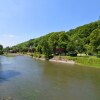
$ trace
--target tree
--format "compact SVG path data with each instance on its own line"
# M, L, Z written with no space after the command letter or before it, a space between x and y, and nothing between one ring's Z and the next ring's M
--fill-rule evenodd
M0 55L4 54L3 53L3 47L4 46L0 45Z
M67 52L70 52L74 54L75 52L80 53L93 54L91 55L98 54L99 54L100 48L100 30L98 25L98 21L95 22L91 23L83 25L84 26L80 26L74 29L72 29L67 32L63 31L57 32L53 32L35 39L32 39L28 41L22 43L15 46L16 47L18 48L19 52L32 52L30 51L39 52L41 54L45 54L46 58L50 58L48 57L52 54L56 55L57 54L61 54L65 53L65 56ZM12 49L11 47L10 49ZM99 23L100 25L100 22Z
M48 43L46 40L43 40L42 43L42 49L45 55L46 60L50 59L51 55L51 51Z
M95 30L91 33L89 37L90 39L90 45L92 46L93 50L93 52L97 54L99 49L97 49L99 45L100 47L100 29L97 29Z

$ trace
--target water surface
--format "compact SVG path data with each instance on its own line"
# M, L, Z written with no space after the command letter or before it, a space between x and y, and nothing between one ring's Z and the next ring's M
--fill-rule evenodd
M23 56L9 57L0 56L0 98L10 96L14 98L16 98L16 100L100 100L100 69L96 68L92 68L76 65L65 64L52 62L45 61L41 61L33 59L32 58Z

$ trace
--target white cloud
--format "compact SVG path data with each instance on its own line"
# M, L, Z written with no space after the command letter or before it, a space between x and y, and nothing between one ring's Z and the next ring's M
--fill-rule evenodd
M8 38L14 38L15 36L11 34L4 34L3 37Z
M9 46L13 46L13 45L17 44L17 40L15 35L13 34L6 34L8 33L5 34L1 33L0 36L0 44L1 44L5 47Z

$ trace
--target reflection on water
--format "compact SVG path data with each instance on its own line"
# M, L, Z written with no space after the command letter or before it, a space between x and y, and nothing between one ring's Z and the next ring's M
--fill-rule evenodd
M12 64L14 60L14 57L10 57L0 56L0 63L1 65L4 64L2 65L6 64L4 65Z
M100 69L84 67L76 65L64 64L59 63L42 61L34 60L32 58L28 57L20 56L16 56L18 57L10 58L12 59L1 57L1 61L3 61L8 59L13 63L7 64L1 63L0 68L0 97L6 97L4 96L16 98L18 100L100 100Z
M20 74L20 73L12 70L8 70L6 71L0 71L0 83L6 81L10 80L8 79L14 77Z

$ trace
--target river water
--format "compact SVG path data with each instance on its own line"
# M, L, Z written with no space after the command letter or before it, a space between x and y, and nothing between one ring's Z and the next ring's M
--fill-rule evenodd
M33 59L30 57L23 56L9 57L0 56L0 98L7 97L11 97L16 99L14 100L100 100L100 69L87 67L77 65L65 64L52 62L46 61L41 61Z

